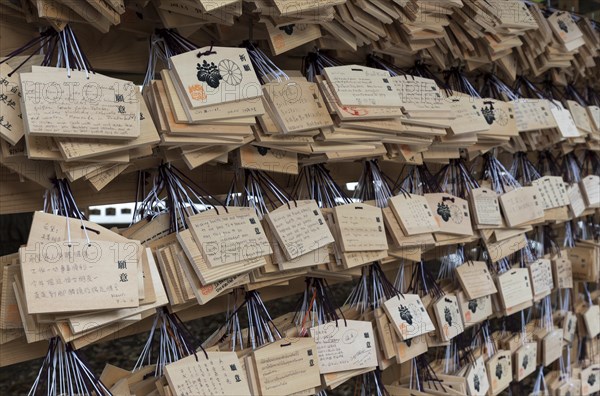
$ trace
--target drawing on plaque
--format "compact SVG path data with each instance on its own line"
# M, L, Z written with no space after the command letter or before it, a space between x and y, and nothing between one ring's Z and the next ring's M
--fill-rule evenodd
M590 374L590 377L589 375L587 383L591 386L593 386L594 385L596 381L596 377L595 374Z
M402 305L401 304L399 308L398 308L400 316L400 317L410 325L414 324L413 323L413 317L411 313L408 308Z
M257 147L257 149L258 153L262 156L266 156L270 150L270 148L264 147Z
M525 355L523 359L522 364L523 369L527 369L528 363L529 363L529 359L528 355Z
M461 224L463 220L463 215L461 210L459 206L454 203L455 202L454 198L442 197L442 202L438 204L437 214L446 222L449 222L451 218L455 224ZM452 203L447 204L448 200Z
M478 307L478 302L476 298L475 300L473 300L469 301L468 305L468 309L475 314Z
M445 222L449 221L451 217L451 211L449 207L449 206L442 202L443 203L438 203L438 207L437 212L442 218Z
M486 121L489 125L493 125L495 123L501 126L506 126L509 121L509 117L507 113L502 109L495 108L492 101L487 101L483 103L487 106L482 107L481 111Z
M482 107L481 111L486 121L489 125L492 125L496 119L494 106L492 101L487 101L483 104L487 106Z
M478 375L476 373L473 379L473 382L475 390L478 392L480 391L480 380Z
M204 82L209 86L216 89L220 86L220 82L223 78L220 69L222 68L216 66L214 62L208 63L205 59L202 64L198 63L197 66L198 74L197 72L197 77L199 81Z
M291 24L289 25L283 26L279 28L281 30L286 33L286 34L291 36L294 32L295 24Z
M448 326L452 326L452 321L453 319L452 314L449 308L447 307L445 307L444 311L445 319L448 324Z
M498 379L499 381L502 377L503 373L503 368L501 364L499 362L496 367L496 371L495 372L496 376Z
M222 76L224 82L232 86L238 86L242 81L243 77L241 69L236 63L229 59L223 59L219 64L219 71Z
M560 20L559 19L558 24L559 28L566 33L568 33L569 30L568 27L564 21Z

